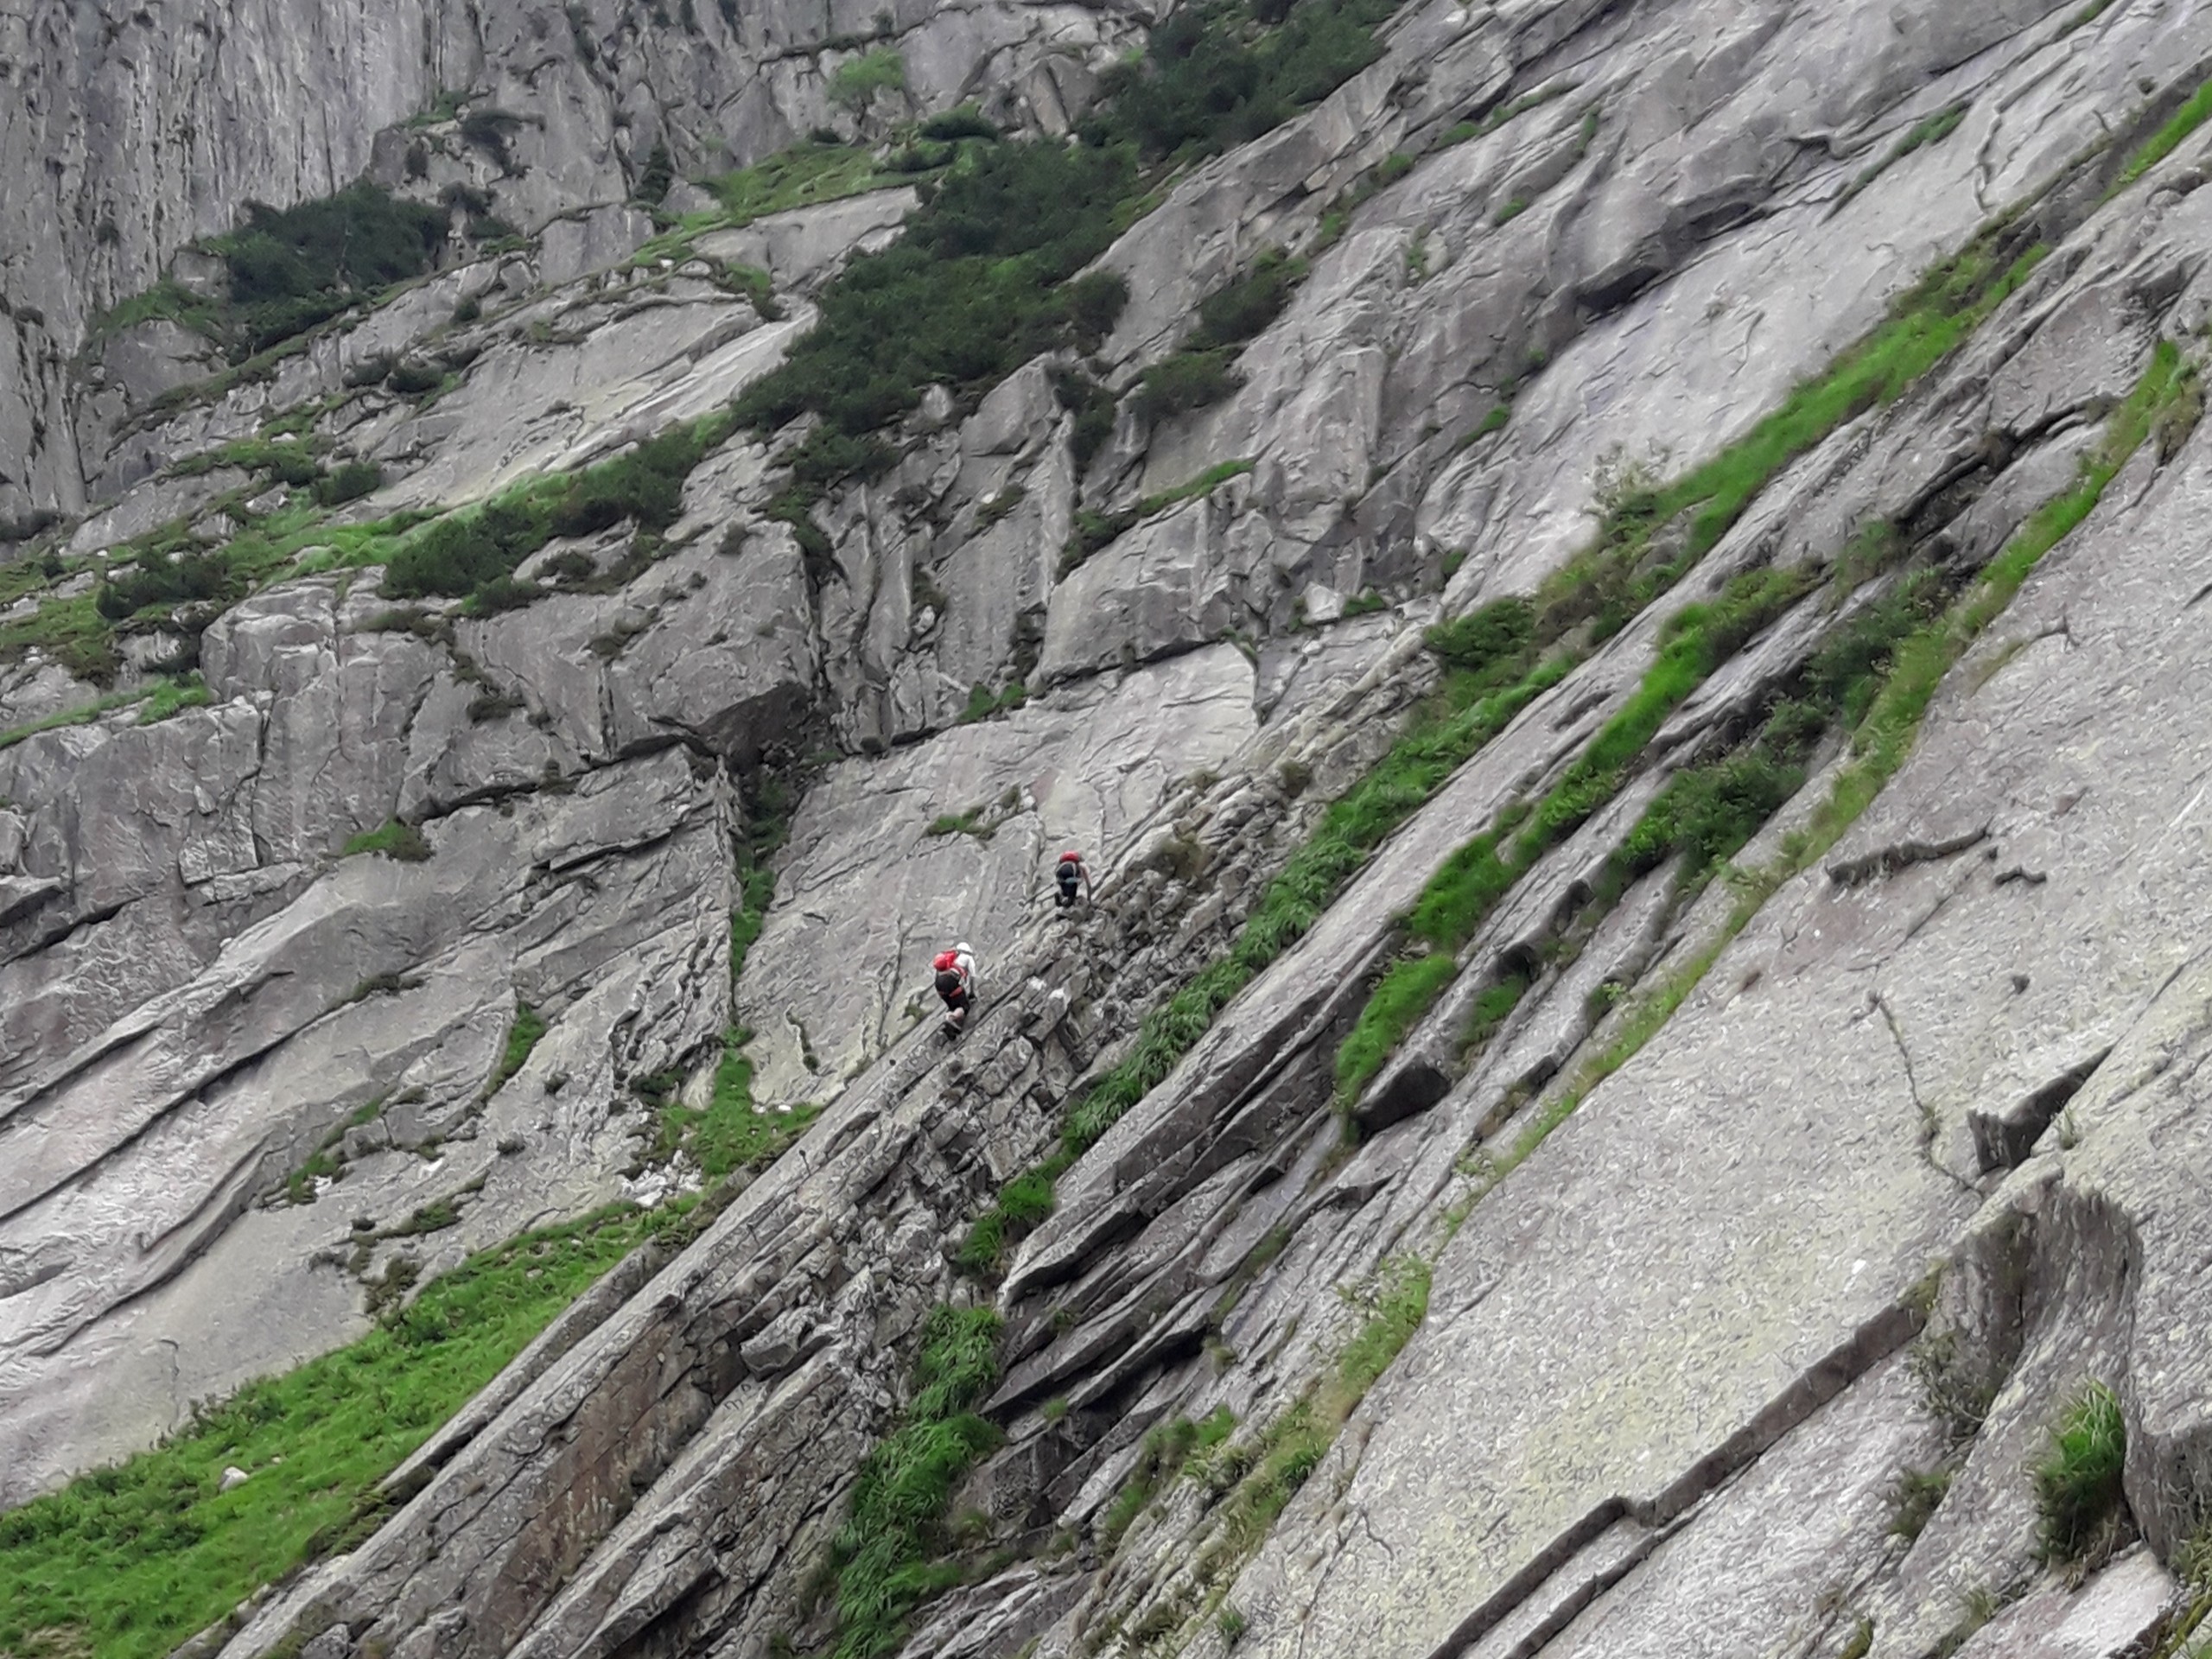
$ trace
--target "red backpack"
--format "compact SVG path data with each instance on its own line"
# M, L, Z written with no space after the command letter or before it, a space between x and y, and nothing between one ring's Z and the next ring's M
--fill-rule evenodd
M938 972L957 971L957 957L955 951L948 950L939 953L931 962L932 969Z

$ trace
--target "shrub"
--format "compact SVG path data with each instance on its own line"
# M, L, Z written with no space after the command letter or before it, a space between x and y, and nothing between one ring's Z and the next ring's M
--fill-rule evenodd
M374 461L356 461L342 463L315 483L314 493L316 501L327 506L340 505L372 493L385 482L384 468Z
M386 384L392 391L404 397L416 397L438 389L444 382L444 372L435 365L418 360L404 359L393 366L386 378Z
M1470 677L1470 685L1484 687L1510 683L1523 671L1535 644L1536 620L1534 607L1527 598L1513 597L1495 601L1478 610L1428 628L1424 639L1429 649L1451 667Z
M1230 366L1234 350L1226 346L1179 351L1144 371L1133 404L1138 414L1147 422L1156 423L1226 399L1244 384L1243 377Z
M93 605L99 616L120 621L147 607L232 597L240 587L239 579L220 556L194 551L180 555L169 549L156 546L141 550L133 567L97 589Z
M1194 157L1217 152L1261 135L1322 98L1381 54L1372 29L1395 9L1394 0L1307 0L1301 5L1263 0L1250 11L1230 0L1174 10L1152 29L1142 60L1109 72L1106 86L1112 106L1090 117L1081 129L1090 143L1133 138L1147 157Z
M1269 247L1255 258L1249 270L1231 280L1200 302L1199 327L1192 343L1202 346L1239 343L1260 334L1281 313L1307 270L1304 261L1292 257L1281 247Z
M674 181L673 159L664 140L656 140L648 156L635 192L637 200L656 207L664 200Z
M1018 365L1073 338L1069 302L1058 287L1105 249L1114 236L1112 210L1126 189L1131 169L1124 155L1052 145L1008 143L982 149L942 184L893 247L855 259L820 296L822 319L779 368L747 389L736 405L741 422L768 431L810 410L821 415L833 435L862 438L915 407L926 386L941 383L965 394L994 383ZM1087 315L1097 316L1107 290L1087 289Z
M429 270L446 235L446 220L435 209L391 196L374 184L362 180L333 196L279 211L257 203L248 203L246 226L208 245L224 260L229 277L230 333L236 354L263 350L339 312L361 296Z
M969 138L995 139L1001 136L998 128L982 115L976 105L967 104L931 117L922 123L918 130L920 136L931 140L952 141Z
M1127 282L1120 274L1111 271L1092 271L1075 279L1066 289L1066 311L1078 346L1086 350L1094 349L1109 334L1129 298Z
M1071 457L1079 476L1111 435L1118 404L1110 391L1087 376L1065 368L1055 367L1049 372L1058 403L1075 416L1070 436Z
M907 77L902 54L895 47L880 47L838 66L830 77L828 92L830 101L855 112L863 111L879 91L904 91Z

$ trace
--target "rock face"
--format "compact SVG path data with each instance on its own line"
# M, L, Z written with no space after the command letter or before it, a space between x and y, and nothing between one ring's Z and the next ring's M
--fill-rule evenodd
M1187 338L1202 298L1284 247L1306 262L1288 306L1235 353L1227 395L1148 422L1123 397L1079 466L1062 358L1039 359L965 401L936 389L891 436L895 455L794 512L796 437L721 430L668 513L557 538L496 605L410 598L363 562L369 519L463 507L710 413L782 359L855 249L884 246L919 197L886 188L681 245L624 201L656 141L696 172L884 111L828 102L826 76L878 37L904 53L911 106L1064 132L1135 20L1100 11L737 17L470 13L353 38L227 15L226 50L162 97L233 110L282 48L385 73L331 109L323 154L261 156L228 133L184 224L143 219L166 142L96 121L126 38L28 41L41 99L0 116L0 149L118 180L140 218L72 224L8 279L52 307L0 334L0 512L63 508L56 570L0 624L92 592L61 560L291 522L243 439L312 435L382 472L366 501L276 547L247 596L134 621L108 679L141 691L192 640L207 700L111 704L49 644L0 677L0 1503L19 1502L174 1427L195 1400L368 1328L365 1284L618 1198L657 1204L700 1173L655 1150L651 1090L709 1087L726 1041L744 1040L763 1109L821 1109L699 1237L622 1266L391 1480L397 1513L204 1639L235 1656L761 1655L834 1645L821 1585L868 1451L910 1404L910 1369L933 1306L998 1314L992 1425L945 1516L958 1584L912 1610L905 1656L2123 1655L2177 1638L2212 1506L2200 1190L2203 745L2212 442L2200 429L2212 146L2183 109L2212 19L2183 4L1960 10L1431 0L1395 16L1379 55L1325 100L1179 176L1100 260L1129 290L1084 368L1122 394ZM465 80L470 107L509 111L503 162L442 116L419 134L431 183L478 179L528 232L318 334L264 377L207 378L187 339L136 333L72 387L88 314L257 192L294 198L371 167L404 183L399 122ZM1299 849L1352 833L1331 804L1453 691L1426 631L1503 601L1547 627L1594 517L1631 523L1652 491L1724 455L1767 481L1707 527L1701 498L1643 527L1618 592L1547 635L1557 666L1497 709L1488 739L1406 782L1371 845L1194 1021L1168 999L1224 956ZM1923 700L1843 710L1750 821L1733 875L1635 860L1638 828L1854 651ZM2050 1560L2026 1468L2101 1383L2125 1428L2120 1500L2098 1548ZM970 1224L1110 1069L1178 1030L1159 1080L1054 1166L1053 1202L981 1277L955 1262ZM1986 299L1937 323L1945 349L1853 392L1784 444L1760 424L1891 314L1923 269ZM1383 978L1449 967L1369 1079L1339 1082L1338 1050ZM1494 899L1447 945L1405 923L1492 830ZM931 1017L929 955L966 938L981 956L981 1001L956 1046ZM1647 720L1653 689L1746 593L1779 595ZM733 984L731 924L760 848L775 896ZM1066 913L1048 899L1050 860L1082 847L1099 902ZM1882 606L1923 604L1914 639L1859 632Z

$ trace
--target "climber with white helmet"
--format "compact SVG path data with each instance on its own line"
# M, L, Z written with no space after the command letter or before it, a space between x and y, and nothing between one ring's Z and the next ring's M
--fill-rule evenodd
M956 1034L963 1028L966 1014L975 995L976 963L970 945L963 940L948 950L941 951L931 960L935 988L945 1004L947 1031Z

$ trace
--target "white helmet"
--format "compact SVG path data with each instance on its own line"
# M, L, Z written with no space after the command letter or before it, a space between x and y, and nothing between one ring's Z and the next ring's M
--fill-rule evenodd
M972 954L971 947L966 941L956 943L955 950L960 954Z

